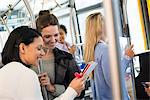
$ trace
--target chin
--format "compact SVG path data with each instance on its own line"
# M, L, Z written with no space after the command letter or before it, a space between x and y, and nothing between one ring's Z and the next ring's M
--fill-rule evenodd
M55 45L51 45L50 48L53 49L55 48Z
M38 62L35 63L31 65L35 66L33 67L38 67Z
M62 41L59 43L64 44L64 42Z

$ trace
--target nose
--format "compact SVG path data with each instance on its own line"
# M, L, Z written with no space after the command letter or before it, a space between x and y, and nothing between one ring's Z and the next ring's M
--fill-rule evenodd
M41 49L41 51L40 55L43 56L45 55L45 53L43 49Z
M51 37L51 42L55 43L54 42L56 41L54 36Z

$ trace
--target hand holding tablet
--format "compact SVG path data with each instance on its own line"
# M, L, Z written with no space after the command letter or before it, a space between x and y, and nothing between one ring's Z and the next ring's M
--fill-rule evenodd
M85 68L84 69L81 73L82 73L82 75L76 72L74 75L78 78L84 77L83 76L87 79L90 74L95 68L97 65L97 63L92 61L87 63Z

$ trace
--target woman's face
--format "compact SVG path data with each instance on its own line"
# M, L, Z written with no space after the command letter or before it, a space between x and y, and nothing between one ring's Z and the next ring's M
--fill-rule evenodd
M38 60L42 58L42 56L46 55L45 54L43 50L43 45L44 43L42 37L37 37L39 38L35 38L33 42L31 44L27 45L26 45L22 43L20 44L23 46L20 46L21 51L20 56L22 61L27 64L30 65L32 65L37 66L38 64Z
M42 29L42 35L44 42L45 46L52 50L53 49L55 48L57 41L58 43L59 37L59 33L58 26L56 25L49 25L49 26Z
M59 37L59 42L63 44L65 42L66 34L64 31L65 30L59 29L60 39Z

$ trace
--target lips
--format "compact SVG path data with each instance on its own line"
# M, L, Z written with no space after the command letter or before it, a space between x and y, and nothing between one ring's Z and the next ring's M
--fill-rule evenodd
M52 46L52 48L56 46L56 43L49 43L47 46L51 48Z

